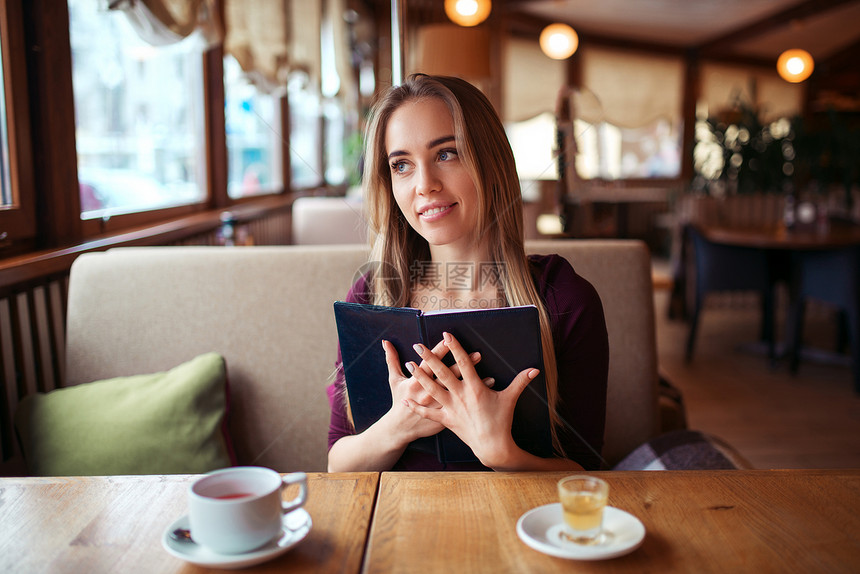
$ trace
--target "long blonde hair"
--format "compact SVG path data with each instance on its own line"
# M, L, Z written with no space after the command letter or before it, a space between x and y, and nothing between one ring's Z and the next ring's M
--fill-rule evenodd
M512 151L503 126L492 105L482 92L464 80L452 77L414 74L401 85L393 87L374 105L366 131L366 150L363 183L371 241L371 261L376 267L368 281L374 305L408 306L417 279L412 272L414 261L430 261L429 244L411 228L394 200L385 142L386 129L393 112L407 102L429 98L438 99L446 105L453 119L456 148L478 191L479 219L475 235L488 246L492 264L500 271L501 289L507 306L534 305L539 309L546 386L555 449L563 454L557 435L560 420L556 411L558 376L549 315L534 284L524 249L524 239L521 190Z

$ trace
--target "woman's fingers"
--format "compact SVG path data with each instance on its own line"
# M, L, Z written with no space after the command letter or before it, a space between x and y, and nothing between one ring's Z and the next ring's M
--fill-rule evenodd
M417 342L413 347L416 353L421 357L424 369L430 376L435 375L437 383L447 388L452 384L459 380L459 379L443 362L440 355L432 352L425 346ZM460 373L463 371L462 365L460 365ZM444 341L439 344L444 345Z
M399 355L391 342L387 340L382 340L382 344L385 356L385 360L389 373L389 379L395 378L405 378L408 376L403 373L399 359ZM431 351L437 357L443 357L449 352L445 345L444 341L440 341ZM477 364L481 358L480 353L476 352L470 355L473 364ZM459 369L455 364L451 369L458 378L460 376ZM422 359L420 367L424 368L427 367L426 361Z
M449 351L443 338L431 351L432 353L441 360ZM474 352L469 355L472 365L478 364L481 360L481 356L479 352ZM456 378L461 378L462 376L459 365L455 364L449 367L449 368ZM420 365L422 368L429 367L423 357Z
M399 378L405 378L400 365L399 356L393 345L388 340L382 340L382 344L385 356L385 360L389 374L389 381L391 382Z
M448 351L444 343L444 341L440 341L431 351L434 355L440 359L446 355ZM421 367L425 366L424 361L422 361Z
M445 414L438 408L430 408L421 405L410 399L405 399L404 402L405 406L413 413L428 420L444 425L445 423Z
M434 356L439 358L440 360L446 355L448 351L444 344L444 341L440 341L431 351ZM432 377L434 374L430 368L427 364L426 360L422 359L421 363L419 366L426 371L428 375ZM407 363L407 369L409 366ZM410 370L411 374L413 372Z
M464 381L471 380L478 381L477 374L474 368L474 363L470 356L455 337L451 333L443 332L443 341L448 349L450 350L456 363L456 366L460 372L460 378Z
M423 389L434 401L443 406L445 405L448 398L448 391L451 384L451 380L456 380L452 376L447 385L438 378L434 378L432 370L428 372L429 369L421 368L412 361L406 365L413 377ZM432 355L425 360L428 366L437 361L441 364L439 360Z
M465 380L462 374L465 370L470 378L474 374L473 380L480 380L483 385L488 388L493 388L496 382L494 378L490 377L479 379L473 367L482 360L479 352L467 353L457 339L448 332L444 332L442 341L431 350L421 344L415 344L414 348L416 352L422 359L420 367L427 376L423 383L429 385L432 380L444 390L448 390L443 380L451 380L447 373L452 374L455 379L461 379ZM518 396L533 378L540 372L536 369L526 369L518 375L507 389L509 393L514 393ZM456 362L450 366L446 366L441 360L447 352L451 352ZM420 366L413 363L407 363L407 368L415 378L415 370ZM421 381L416 376L416 380Z
M512 402L515 403L524 390L535 377L537 377L540 371L534 368L529 368L518 373L509 386L505 390L500 392L513 396L509 397Z
M391 342L383 339L382 344L389 373L389 382L394 389L394 385L406 385L401 392L409 393L413 397L413 401L423 406L429 407L438 406L434 398L427 392L414 375L415 371L420 367L410 360L406 365L408 371L414 380L411 383L403 373L399 359L399 355ZM434 352L448 352L442 341L434 348ZM425 366L424 360L420 366ZM427 377L426 371L423 371Z
M469 356L473 366L478 364L481 359L481 354L478 352L472 352ZM449 368L456 378L462 378L462 374L458 365L455 363L449 367Z
M419 344L414 345L415 352L421 357L422 361L420 366L431 375L435 375L440 385L445 385L447 381L464 380L481 381L487 388L492 388L495 382L492 378L480 379L475 371L474 366L480 362L482 358L479 352L468 353L450 333L444 331L442 340L429 353L426 346ZM440 360L450 351L455 361L453 365L448 366Z

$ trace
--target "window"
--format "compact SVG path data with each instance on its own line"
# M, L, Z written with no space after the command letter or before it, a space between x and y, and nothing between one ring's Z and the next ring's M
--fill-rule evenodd
M283 186L281 145L283 140L279 99L275 95L261 93L258 88L248 81L236 59L228 55L224 61L225 111L229 168L228 173L228 193L232 199L279 191Z
M76 141L82 219L106 218L112 215L195 203L206 199L206 180L202 62L203 42L196 33L177 43L156 47L140 39L123 12L101 10L93 0L68 0L76 125Z
M595 124L576 119L574 130L577 139L578 153L576 160L577 173L584 179L626 179L675 178L680 175L682 136L680 123L661 118L648 125L638 128L623 128L608 122L602 122Z
M585 179L676 178L680 176L683 124L681 98L683 91L684 64L681 57L644 55L640 53L596 47L583 48L583 88L574 96L571 108L575 121L575 131L580 154L577 159L577 172Z
M683 90L684 62L680 56L650 56L636 52L585 45L574 57L579 58L582 71L582 86L571 87L568 101L577 146L576 171L581 179L659 179L680 177L683 140L683 121L681 105ZM541 51L537 42L513 38L507 44L504 63L506 76L504 110L510 131L518 124L524 129L530 120L558 113L560 91L565 83L565 63L547 58ZM532 134L529 152L534 153L556 146L554 132L543 130L543 134ZM544 151L543 167L539 167L539 174L548 173L551 164ZM524 159L522 150L518 155L518 162Z
M539 186L534 183L539 180L558 180L558 168L556 144L557 124L555 115L549 112L545 112L530 119L519 122L509 122L504 126L514 155L518 175L521 181L523 199L527 201L539 201Z
M292 74L288 86L291 134L290 145L291 167L292 172L291 176L292 184L295 188L307 188L323 183L321 150L322 134L320 115L320 98L317 91L310 87L308 76L300 71Z
M328 185L340 185L345 183L347 179L347 172L345 152L347 143L346 128L346 121L340 100L336 98L329 98L323 101L323 106L325 122L325 180Z

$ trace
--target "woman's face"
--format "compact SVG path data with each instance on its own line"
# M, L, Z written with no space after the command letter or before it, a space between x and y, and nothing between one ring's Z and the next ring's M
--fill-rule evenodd
M394 112L388 122L385 135L385 144L395 201L412 228L433 246L448 246L471 249L478 218L478 194L472 179L458 153L455 141L453 120L445 104L435 97L406 102Z

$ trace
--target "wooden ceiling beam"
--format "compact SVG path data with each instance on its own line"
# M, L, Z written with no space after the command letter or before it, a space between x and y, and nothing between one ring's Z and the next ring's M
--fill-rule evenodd
M816 63L817 66L828 67L834 70L841 70L849 67L853 70L857 71L858 62L860 59L860 39L841 49L837 52L822 60Z
M818 15L848 3L856 2L856 0L805 0L786 9L744 26L702 44L697 47L700 54L707 57L729 54L736 42L748 40L753 37L759 36L794 21Z

